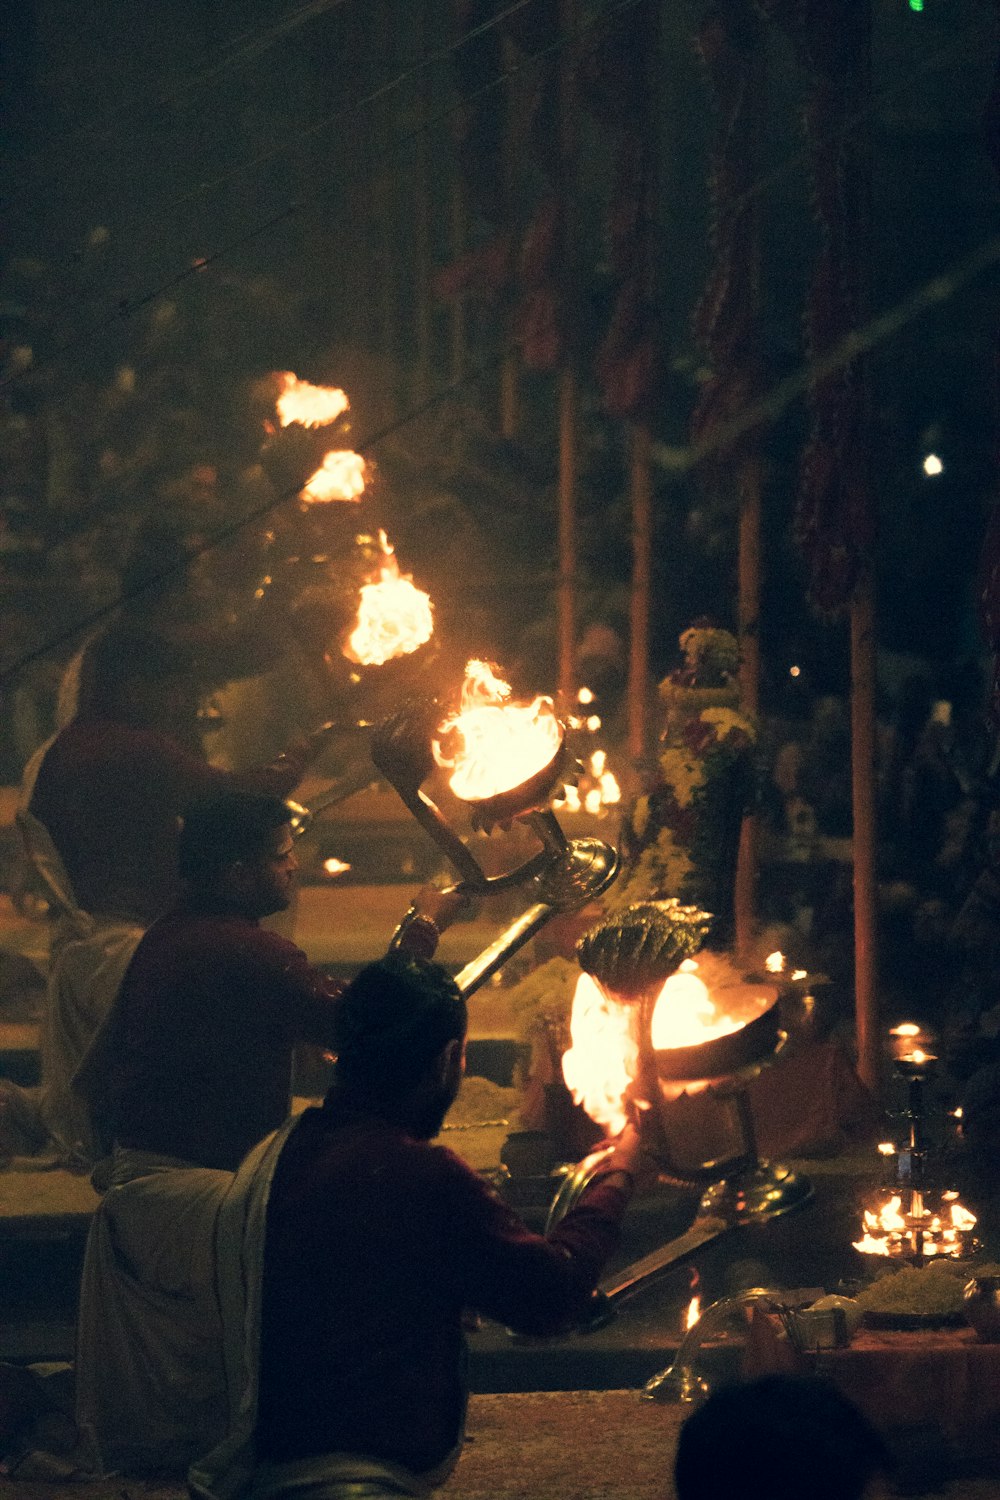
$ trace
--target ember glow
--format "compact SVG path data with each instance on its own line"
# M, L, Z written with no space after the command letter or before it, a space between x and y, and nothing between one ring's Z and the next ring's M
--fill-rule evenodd
M488 663L473 659L467 663L459 710L442 722L432 746L436 764L450 772L449 785L457 797L468 802L480 801L511 790L529 781L553 761L562 743L563 731L550 697L538 696L528 705L512 702L510 685L498 678Z
M282 427L295 423L308 428L324 426L333 422L350 408L348 399L343 389L318 386L300 380L291 372L281 372L282 390L277 399L276 409Z
M367 475L366 463L360 454L349 450L335 450L326 454L320 467L307 482L300 493L304 502L323 503L338 501L359 501L364 491Z
M878 1207L863 1210L863 1235L852 1247L863 1253L896 1259L956 1258L967 1252L966 1238L975 1227L977 1217L959 1203L957 1192L944 1192L939 1195L926 1194L918 1189L910 1189L910 1205L904 1208L903 1193L891 1192ZM940 1202L936 1213L927 1203L932 1196L940 1196Z
M637 1073L640 1046L639 1041L640 1010L638 1006L623 1004L607 994L592 976L581 972L573 997L570 1025L571 1046L562 1058L563 1076L575 1102L581 1105L592 1120L606 1129L609 1135L618 1135L627 1122L625 1096Z
M379 541L383 558L377 578L361 586L357 623L349 639L343 655L360 664L377 666L411 653L427 642L433 634L433 608L429 595L415 586L410 578L401 575L394 551L384 530L379 530Z

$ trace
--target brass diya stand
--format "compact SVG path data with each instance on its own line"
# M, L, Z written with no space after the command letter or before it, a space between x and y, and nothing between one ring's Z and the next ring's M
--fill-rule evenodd
M460 875L458 888L471 896L485 896L517 887L533 888L535 899L488 947L454 976L460 991L467 996L480 987L554 916L574 912L601 894L617 876L620 858L615 847L595 838L567 839L548 801L569 769L564 729L555 756L525 782L504 792L469 803L472 825L485 831L517 821L531 828L541 848L511 872L488 877L474 855L421 786L434 769L432 742L442 712L437 702L421 700L409 704L374 730L371 760Z
M647 1058L659 1081L655 1091L647 1084L647 1097L652 1100L676 1097L692 1087L732 1104L741 1145L732 1156L691 1166L673 1161L662 1117L657 1115L646 1129L649 1153L664 1172L679 1182L705 1185L695 1216L687 1230L600 1283L586 1325L598 1329L616 1315L618 1305L658 1277L681 1264L731 1229L763 1224L805 1206L814 1195L810 1181L781 1164L760 1159L747 1088L754 1077L779 1056L788 1038L777 1026L776 1003L765 1012L733 1034L695 1046L657 1051ZM583 1159L565 1177L551 1205L545 1231L553 1228L576 1203L605 1162L611 1148L606 1146ZM730 1071L722 1072L719 1065L728 1060Z

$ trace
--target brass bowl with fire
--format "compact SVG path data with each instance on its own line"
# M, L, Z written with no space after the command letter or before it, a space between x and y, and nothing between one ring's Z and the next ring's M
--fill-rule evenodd
M763 1222L802 1206L813 1195L810 1183L783 1166L759 1160L746 1085L778 1055L787 1037L780 1026L779 987L746 979L725 956L700 951L712 916L674 900L631 907L596 927L577 944L581 969L570 1023L571 1045L563 1059L564 1078L575 1100L613 1138L637 1106L642 1110L647 1155L672 1179L705 1186L694 1228L655 1254L642 1275L658 1274L721 1231L738 1223ZM735 1146L731 1153L689 1164L676 1159L671 1137L674 1105L702 1094L718 1100L728 1119ZM604 1159L606 1147L569 1169L550 1210L549 1225L556 1224L578 1199ZM641 1277L627 1275L615 1290L631 1290Z

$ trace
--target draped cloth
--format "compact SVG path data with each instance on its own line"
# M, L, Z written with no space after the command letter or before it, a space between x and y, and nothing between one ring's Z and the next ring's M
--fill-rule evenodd
M73 1078L110 1011L123 976L144 929L140 924L112 917L95 917L80 908L60 856L45 826L26 809L47 744L42 746L27 767L22 788L22 804L14 817L24 852L46 890L56 919L50 941L50 956L41 1039L41 1089L35 1098L47 1145L68 1161L91 1163L99 1156L86 1101L74 1091Z
M76 1382L77 1423L105 1472L116 1470L139 1475L183 1474L192 1458L217 1442L226 1429L227 1409L221 1330L213 1273L214 1232L219 1208L233 1175L147 1152L116 1148L110 1160L110 1183L91 1223L84 1259L77 1329Z
M293 1118L253 1148L230 1183L220 1206L216 1229L216 1281L228 1402L228 1429L222 1442L191 1465L187 1481L193 1500L327 1500L366 1500L395 1495L423 1497L450 1475L458 1456L458 1449L434 1473L418 1476L398 1465L363 1455L339 1453L320 1455L283 1464L256 1463L254 1437L257 1415L261 1334L261 1302L267 1209L274 1173L283 1148L298 1119Z

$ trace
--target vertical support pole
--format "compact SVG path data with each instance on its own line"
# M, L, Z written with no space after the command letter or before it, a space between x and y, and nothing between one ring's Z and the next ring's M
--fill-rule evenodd
M559 434L558 559L557 609L558 695L563 709L572 704L575 693L577 412L578 400L575 337L575 314L578 247L575 236L575 157L576 153L575 44L577 0L560 0L561 48L559 67L560 158L562 209L562 312L564 348L558 388Z
M575 690L576 584L576 524L577 388L576 373L572 362L568 360L559 373L559 458L557 610L558 688L560 704L565 708L573 702Z
M416 317L416 403L421 404L429 398L431 385L433 322L431 283L431 225L432 221L431 192L432 177L429 126L432 110L432 71L425 65L420 74L418 109L421 128L417 134L416 191L414 234L414 254L416 277L415 311ZM425 64L432 47L431 24L431 0L422 0L419 26L421 59Z
M513 232L513 226L519 222L517 182L517 88L514 50L509 40L505 40L503 47L504 70L509 76L504 103L503 172L503 205L504 223L509 232ZM508 344L503 355L500 374L499 411L501 436L512 441L517 433L520 417L519 360L518 351L512 345L509 314L504 321L504 335Z
M634 774L645 762L649 740L647 692L649 675L649 628L652 564L652 513L651 436L648 424L638 423L631 428L631 456L630 475L632 543L632 576L630 600L630 641L627 726L627 740L629 760Z
M740 646L739 674L741 703L744 712L754 720L759 716L760 698L761 495L762 487L761 461L755 452L742 459L740 476L738 567L738 634ZM734 886L734 943L737 954L749 956L756 930L756 893L758 822L756 812L752 810L744 816L741 825Z
M859 1077L876 1096L881 1090L881 1058L877 966L875 843L876 801L876 627L875 586L873 568L866 563L852 601L850 617L851 665L851 706L854 928L855 950L855 1006Z

